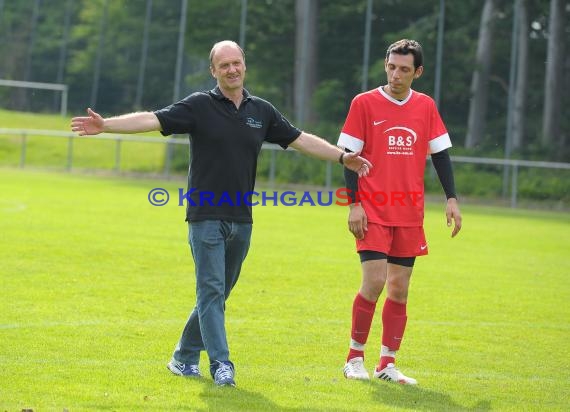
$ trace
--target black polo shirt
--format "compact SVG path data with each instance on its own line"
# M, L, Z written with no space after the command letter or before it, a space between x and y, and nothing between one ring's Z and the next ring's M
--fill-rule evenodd
M258 97L250 95L245 88L243 92L244 97L239 109L216 88L210 91L194 93L178 102L154 112L161 125L163 135L188 133L190 140L190 162L188 182L188 190L184 194L184 200L187 204L186 220L191 222L211 219L238 222L252 222L252 210L251 203L257 201L255 197L247 197L247 193L254 191L258 155L264 141L278 144L285 148L299 136L301 131L295 127L270 103Z

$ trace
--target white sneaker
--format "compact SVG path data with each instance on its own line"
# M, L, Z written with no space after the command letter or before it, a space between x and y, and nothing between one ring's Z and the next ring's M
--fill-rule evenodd
M415 385L418 383L415 379L408 377L403 374L397 369L393 363L389 363L385 368L379 371L375 370L373 376L382 380L394 382L407 385Z
M173 374L186 377L198 377L198 378L202 376L200 372L198 364L185 364L172 359L167 365L167 367Z
M344 371L344 375L347 379L370 380L368 371L365 368L363 362L364 361L363 357L356 357L349 360L345 365L343 371Z

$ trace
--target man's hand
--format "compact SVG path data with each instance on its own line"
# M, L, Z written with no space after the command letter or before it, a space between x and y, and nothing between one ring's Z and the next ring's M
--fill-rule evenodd
M447 226L451 227L453 220L454 225L451 237L455 237L461 229L462 223L462 219L460 211L458 206L457 199L453 198L449 198L447 201L446 212Z
M71 131L76 132L81 136L88 135L95 135L104 132L104 119L98 114L89 108L87 109L88 117L76 117L72 118L71 123Z
M346 152L343 156L343 162L344 166L353 171L357 173L359 177L363 177L367 176L370 172L372 165L368 160L364 158L359 156L361 152Z
M363 208L360 204L350 204L350 210L348 220L348 226L350 231L356 239L362 240L365 236L365 232L368 230L367 225L367 217L366 213Z

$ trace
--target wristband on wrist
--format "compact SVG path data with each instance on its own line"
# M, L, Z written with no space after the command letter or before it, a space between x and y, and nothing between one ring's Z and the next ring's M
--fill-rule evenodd
M338 160L341 165L344 165L344 158L345 152L341 153L341 154Z

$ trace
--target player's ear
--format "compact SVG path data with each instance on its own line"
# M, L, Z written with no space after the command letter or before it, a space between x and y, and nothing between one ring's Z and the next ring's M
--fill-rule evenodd
M423 66L419 66L415 71L414 75L414 79L417 79L422 75L423 71Z

